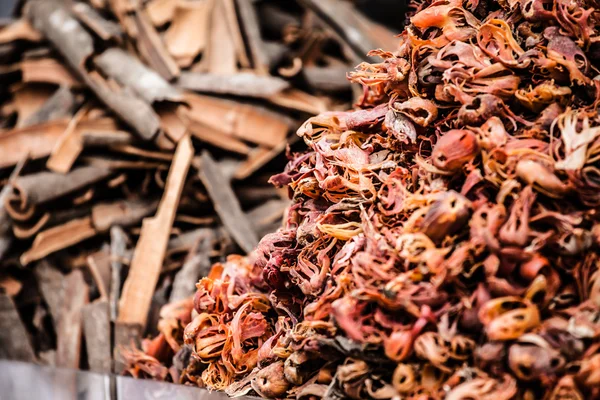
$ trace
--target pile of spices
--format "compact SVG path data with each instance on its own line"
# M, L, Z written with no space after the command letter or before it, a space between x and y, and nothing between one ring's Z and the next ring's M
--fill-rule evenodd
M165 323L160 336L146 344L146 353L130 363L130 371L139 376L153 374L149 366L172 362L163 356L165 347L177 353L173 365L178 381L225 391L231 395L255 394L267 398L322 399L597 399L600 395L600 118L597 111L600 96L597 63L600 58L600 15L595 0L413 1L409 24L398 38L398 51L374 50L369 55L382 61L360 64L348 78L364 87L356 111L323 113L306 121L298 133L310 150L290 154L286 170L270 179L277 187L286 187L293 203L288 209L281 229L264 237L250 257L231 256L198 282L191 321L181 333Z

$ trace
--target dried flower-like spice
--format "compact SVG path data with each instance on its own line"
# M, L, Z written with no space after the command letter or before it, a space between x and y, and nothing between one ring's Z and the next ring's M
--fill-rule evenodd
M395 52L373 51L383 62L359 65L348 77L364 87L357 110L328 112L310 119L297 131L309 150L291 155L285 171L270 180L279 187L287 186L293 202L279 231L264 237L250 257L231 257L199 282L194 304L198 314L185 329L184 338L207 368L201 374L202 385L236 394L253 392L266 398L329 399L579 399L600 397L600 227L600 114L600 86L595 79L600 18L595 2L554 0L415 2L409 23Z

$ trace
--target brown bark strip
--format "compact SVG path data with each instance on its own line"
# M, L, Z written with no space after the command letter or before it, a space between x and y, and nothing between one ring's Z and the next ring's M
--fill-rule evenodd
M71 117L76 106L76 98L67 86L62 86L55 91L55 92L39 109L22 121L19 127L27 127L52 121Z
M32 42L40 42L44 37L36 30L25 20L20 19L15 21L4 27L0 31L0 44L4 44L13 42L19 40L24 40Z
M0 359L16 360L30 362L36 362L36 357L32 346L27 331L21 320L15 305L10 297L6 294L0 292Z
M120 27L117 23L104 19L95 9L86 3L77 2L72 5L71 10L79 20L103 40L108 41L110 39L120 41L123 33Z
M43 298L48 307L50 315L53 321L54 328L57 329L64 297L65 285L65 278L62 273L46 260L39 261L34 269L34 273Z
M89 207L72 207L67 209L50 212L46 212L36 221L32 218L22 223L16 221L13 227L13 232L17 238L29 238L33 236L43 229L47 229L69 221L75 218L80 218L89 214ZM89 188L88 192L93 189ZM35 221L32 225L31 221Z
M87 218L75 219L63 224L38 233L30 249L22 254L19 261L24 265L26 265L33 261L38 260L50 254L78 243L95 235L96 231L92 225L91 217L85 217Z
M21 201L21 209L33 204L38 204L53 200L104 179L111 175L112 171L106 168L102 168L90 166L78 167L67 174L60 174L52 172L43 172L22 176L16 179L13 185L19 196L12 195L10 199L12 204L13 201Z
M112 48L105 51L100 55L94 58L94 63L108 76L114 79L122 85L130 89L149 104L159 101L180 101L182 98L180 92L164 80L162 76L147 67L129 53L119 48Z
M360 59L367 60L372 59L366 55L370 50L384 47L380 41L373 35L369 33L375 24L369 21L357 11L351 3L334 0L301 0L299 2L316 13L326 24L348 44ZM394 33L388 32L387 36L393 37Z
M119 160L107 159L106 157L96 156L87 156L80 159L88 164L88 165L100 168L105 168L113 170L126 169L155 169L164 167L166 165L162 162L135 161L125 160Z
M174 58L180 67L189 67L193 62L196 56L205 49L209 33L208 29L212 3L211 0L203 0L205 1L183 2L175 2L174 14L172 18L172 22L165 34L164 38L167 49Z
M92 208L91 215L93 225L98 232L105 232L115 225L126 227L132 226L138 223L145 217L152 213L157 208L157 201L141 199L139 200L123 200L111 203L101 203L96 205Z
M157 160L168 161L172 161L173 155L169 153L156 151L147 150L130 145L126 145L119 145L111 146L111 150L126 154L138 156L145 158L149 158Z
M260 146L255 149L249 154L247 159L237 168L233 176L234 179L242 180L247 178L285 150L287 145L296 141L294 137L290 140L284 139L276 147L270 148Z
M160 128L160 122L152 107L129 90L114 91L109 85L98 73L94 72L86 76L86 83L102 101L118 115L122 120L135 129L136 133L144 140L152 140L156 135Z
M227 18L224 2L226 0L215 0L210 19L210 29L208 46L202 60L202 64L208 72L218 74L235 74L237 70L236 44L231 30L228 26L230 21Z
M180 69L166 49L158 33L150 21L146 12L139 9L133 13L133 19L138 32L137 41L138 49L143 56L152 68L166 80L171 81L180 75Z
M87 257L86 262L91 276L98 290L100 299L107 300L110 287L110 254L106 251L100 250Z
M67 68L61 64L58 60L51 58L44 58L40 59L23 60L19 65L22 76L22 81L29 83L48 83L71 87L78 87L82 86L82 82Z
M267 98L289 87L290 86L288 82L280 78L267 75L259 75L249 72L240 72L233 75L223 75L207 73L189 72L182 72L177 83L178 86L186 89L205 93L228 94L239 96L243 96L261 98Z
M17 115L17 121L13 128L18 128L23 127L24 121L37 112L52 95L53 91L48 87L41 87L35 84L18 84L11 90L12 98L12 103L5 104L3 112L6 115L10 113L9 108L14 109L14 111Z
M12 245L13 239L10 230L13 224L7 211L6 204L13 190L12 182L17 178L26 162L26 158L23 158L17 165L11 174L8 181L0 191L0 261L1 261Z
M72 15L63 3L55 0L33 0L28 3L28 11L33 27L41 32L59 51L76 71L82 71L84 63L94 51L94 47L92 38Z
M66 276L65 285L65 294L62 306L60 319L57 330L57 342L56 367L79 368L82 339L82 311L84 307L88 302L88 288L83 277L83 273L79 270L75 270Z
M289 89L276 93L268 98L269 101L274 104L282 107L299 111L314 115L316 115L325 112L329 109L329 102L323 98L311 95L297 89Z
M177 113L177 110L184 108L186 106L170 104L163 107L159 108L158 113L161 122L161 126L166 135L175 143L179 142L187 132L187 127Z
M346 76L349 67L345 65L338 66L324 67L312 66L308 66L303 69L303 73L308 83L312 88L333 93L343 91L347 91L351 90L351 85Z
M18 224L13 224L13 233L16 238L20 239L24 239L32 237L45 227L52 221L52 217L57 214L51 214L47 212L40 217L33 225L22 226Z
M0 168L4 168L15 165L21 160L27 157L34 159L45 157L49 155L66 128L68 124L67 120L55 120L57 121L46 122L22 128L13 129L0 135L0 146L3 150L0 160Z
M204 151L199 160L199 176L207 190L212 200L215 210L221 219L225 227L237 243L246 253L250 253L258 243L258 238L246 217L242 211L238 200L235 195L231 187L223 176L218 165L214 160L208 151Z
M193 150L190 137L184 137L179 143L170 169L163 197L155 216L144 220L142 224L142 231L135 249L128 276L124 286L120 302L119 322L138 323L144 328L153 293L157 283L166 250L170 232L172 226L184 183L193 155Z
M253 2L244 0L236 0L237 7L242 24L241 28L245 34L245 38L249 48L254 70L261 74L268 75L269 69L269 60L264 50L264 44L261 36L258 16Z
M174 13L178 2L171 0L151 0L146 3L145 9L148 16L150 20L154 26L159 27L164 25L173 19Z
M85 105L69 122L65 130L52 151L46 165L47 168L52 171L65 174L70 171L77 158L83 149L83 146L80 134L77 127L82 118L87 114L88 109Z
M233 41L237 60L239 63L241 68L248 69L252 68L244 43L244 39L238 22L238 18L235 4L235 0L215 0L223 5L226 21L226 25L229 31Z
M96 147L118 145L129 144L133 142L133 137L129 132L117 130L91 129L80 129L82 141L84 148L89 147Z
M193 119L194 115L188 110L184 108L179 110L178 114L187 126L191 134L198 139L217 147L233 152L241 154L248 154L250 151L250 147L240 140L224 133L215 130L208 126Z
M120 226L113 226L110 230L110 245L111 267L111 279L109 299L111 320L116 322L118 315L118 303L121 291L121 285L122 281L121 276L123 261L126 257L127 244L128 240L127 235Z
M105 299L100 299L83 307L82 311L83 319L83 324L87 353L89 368L91 372L107 373L111 372L112 359L111 352L111 335L109 309L108 301Z
M192 119L208 127L234 137L254 143L271 147L277 146L286 136L290 126L290 121L285 117L262 108L220 99L212 97L193 94L186 94L186 101L191 107L187 116Z

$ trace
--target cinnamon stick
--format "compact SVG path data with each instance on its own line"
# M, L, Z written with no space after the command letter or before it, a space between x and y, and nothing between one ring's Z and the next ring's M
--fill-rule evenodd
M136 323L145 326L153 292L157 283L166 250L170 232L185 180L193 155L193 151L190 138L186 136L179 143L172 163L164 193L156 215L143 221L141 234L135 249L128 276L124 286L120 302L119 321L127 323Z

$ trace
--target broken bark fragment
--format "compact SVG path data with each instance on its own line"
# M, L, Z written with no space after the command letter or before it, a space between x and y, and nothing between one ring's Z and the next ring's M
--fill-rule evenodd
M62 65L57 59L41 59L39 60L24 60L20 65L22 76L22 81L27 82L49 83L77 88L82 86L81 80L74 75L71 70Z
M144 328L151 301L153 292L156 286L167 246L171 227L173 223L186 176L193 156L193 150L190 137L184 137L179 143L170 169L164 194L155 216L144 220L142 226L142 231L135 249L128 276L124 286L119 309L119 322L136 323Z
M387 40L395 35L391 32L386 35L373 35L371 32L376 24L368 20L358 12L350 2L331 0L300 0L300 2L308 7L334 31L354 50L359 59L367 60L371 58L366 55L373 49L383 48L393 50L393 48L388 47L379 40Z
M178 101L182 100L180 92L169 84L163 77L147 67L129 53L119 48L112 48L105 51L94 59L95 64L109 77L114 79L122 85L132 90L149 104L161 101Z
M65 277L65 288L60 317L57 329L57 342L56 367L79 368L82 339L83 308L88 302L88 288L83 277L83 273L79 270L75 270Z
M56 120L21 128L13 129L0 135L0 147L4 150L3 155L0 159L0 168L3 168L16 165L21 160L27 157L34 159L45 157L49 155L66 128L68 124L67 120Z
M96 230L100 232L108 231L111 227L115 225L123 227L128 227L139 223L142 219L150 214L156 209L158 202L151 200L124 200L112 203L102 203L93 207L91 213L92 222Z
M76 219L63 224L38 233L30 249L21 255L20 259L21 265L26 265L33 261L38 260L50 254L78 243L84 240L92 237L97 233L92 225L92 221L90 217L80 219Z
M147 13L150 20L154 26L159 27L164 25L173 19L174 13L178 2L170 0L151 0L146 3L145 9Z
M308 66L303 69L303 73L307 81L312 88L319 91L334 92L347 91L351 90L351 85L346 76L348 70L347 66L343 65L338 67L334 67L330 66L328 67Z
M207 73L189 72L182 72L177 82L177 86L190 90L206 93L229 94L239 96L244 96L262 98L267 98L289 87L289 83L282 79L276 77L264 75L259 75L249 72L241 72L231 75L223 75Z
M178 114L187 125L189 130L193 136L205 142L217 147L233 152L241 154L248 154L250 151L250 147L240 140L218 131L216 131L210 127L192 118L192 113L186 109L182 108Z
M42 297L47 305L54 324L55 329L57 329L61 313L62 306L64 298L65 282L65 278L62 273L46 260L42 260L35 266L34 271Z
M111 279L109 299L110 305L110 315L112 321L116 321L118 316L118 302L120 297L122 280L121 277L121 273L126 254L128 238L122 228L118 226L113 226L110 230L110 238L111 274Z
M167 161L171 161L173 157L171 153L156 151L147 150L130 145L115 145L111 146L111 150L119 152L126 154L129 154L157 160Z
M85 3L81 2L75 2L71 8L72 11L78 19L103 40L107 41L110 40L115 40L120 41L123 33L120 27L117 23L105 19L100 15L96 9Z
M61 86L37 111L26 118L23 121L20 125L22 127L27 127L44 123L49 121L58 120L71 117L76 105L76 99L68 86Z
M129 90L125 89L118 91L112 90L107 81L96 73L92 73L86 76L86 83L102 101L114 111L121 119L134 128L141 138L145 140L152 140L156 135L160 128L160 122L157 115L149 105Z
M0 191L0 261L1 261L10 248L13 241L13 238L10 232L12 222L7 211L6 204L13 190L12 183L19 175L25 163L26 159L24 157L17 165L11 174L8 181Z
M118 145L129 144L133 141L133 136L129 133L125 131L92 129L80 129L83 147L94 147Z
M202 277L207 276L211 267L210 254L213 239L212 230L209 230L207 236L201 239L197 246L193 249L180 270L175 276L172 287L172 290L168 302L173 303L182 300L191 296L195 293L196 289L195 283Z
M22 322L14 303L10 297L4 293L0 293L0 358L5 359L29 362L36 362L35 354L25 327Z
M110 319L108 301L105 299L99 299L83 307L82 311L83 321L83 327L85 338L88 362L90 371L102 373L110 373L112 368L111 341Z
M208 151L204 151L201 156L198 167L200 177L210 196L216 211L228 231L241 248L247 253L250 253L258 243L258 237L251 227L249 223L241 209L239 202L227 181L223 176L218 165L214 160Z
M47 168L52 171L64 174L70 171L77 158L83 149L83 146L79 130L77 128L79 123L87 112L87 108L84 106L70 121L62 135L57 142L51 153L46 165Z
M137 41L138 49L143 56L152 68L166 80L171 81L179 76L180 70L176 63L166 49L158 33L150 21L147 14L144 10L136 9L132 16L137 30Z
M80 24L70 13L64 3L53 0L31 0L28 4L28 11L34 28L40 31L61 53L76 71L80 71L83 67L84 63L94 50L92 37L88 34Z
M7 203L8 209L13 211L13 215L25 211L28 207L50 201L70 193L101 180L106 178L111 175L112 171L106 168L87 166L77 168L66 174L61 174L50 172L41 172L20 177L16 179L13 185L16 193L11 195Z
M110 253L106 250L100 250L88 256L86 260L87 266L98 293L100 299L107 300L109 295L111 274L110 259Z
M238 167L233 176L235 179L242 180L247 178L263 166L285 150L286 146L296 141L296 138L289 139L291 140L284 139L279 144L272 148L260 146L255 149L250 153L245 161Z
M242 0L237 0L236 2L242 24L242 28L245 34L245 38L247 42L250 52L254 69L260 74L268 74L269 66L269 60L264 51L263 41L261 35L257 12L253 2Z
M210 21L210 30L207 49L204 53L202 62L203 70L211 73L224 75L233 74L237 71L237 58L238 52L233 32L226 15L227 11L224 4L224 0L215 0L212 9Z
M31 26L31 24L25 20L20 19L15 21L0 29L0 43L3 44L10 43L19 40L23 40L33 42L40 42L43 38L41 34Z
M185 98L190 107L188 117L211 128L237 138L251 142L271 147L277 146L285 138L290 126L290 121L285 117L262 108L206 96L187 94Z
M314 96L300 90L291 88L277 93L273 95L269 96L268 100L272 103L286 108L303 112L313 115L316 115L328 111L330 104L323 98Z
M180 67L189 67L197 56L203 51L206 45L209 31L208 26L212 5L212 0L203 0L205 1L183 2L174 2L174 9L172 19L172 23L166 32L164 38L167 49L174 58Z

